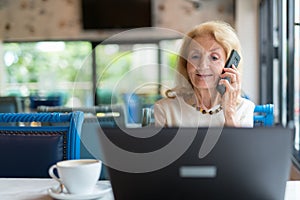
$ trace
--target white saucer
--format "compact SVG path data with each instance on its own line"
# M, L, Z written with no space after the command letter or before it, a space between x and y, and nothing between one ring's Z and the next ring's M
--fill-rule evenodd
M49 188L48 190L48 194L53 198L61 200L87 200L99 198L104 196L109 192L111 191L111 185L107 183L103 183L99 182L101 183L97 183L92 193L88 194L71 194L63 192L64 193L56 193L56 188Z

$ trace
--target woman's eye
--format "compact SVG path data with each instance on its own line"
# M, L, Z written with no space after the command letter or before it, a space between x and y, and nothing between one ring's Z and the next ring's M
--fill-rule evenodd
M199 55L195 54L193 56L192 54L190 58L193 59L199 59L201 57Z
M211 57L213 61L217 61L219 58L217 56L213 56Z

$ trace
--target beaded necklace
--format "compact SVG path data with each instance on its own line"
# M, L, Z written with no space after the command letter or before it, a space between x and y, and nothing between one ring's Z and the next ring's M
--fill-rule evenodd
M198 106L196 106L196 104L191 105L195 108L197 108L195 109L203 114L208 114L212 115L217 113L221 111L222 110L222 106L220 105L217 109L209 111L205 110Z

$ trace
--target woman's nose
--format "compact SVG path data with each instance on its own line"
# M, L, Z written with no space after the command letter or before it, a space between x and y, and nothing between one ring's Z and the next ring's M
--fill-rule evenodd
M209 68L209 63L208 59L204 58L200 58L202 59L199 59L198 63L196 64L196 68L201 69Z

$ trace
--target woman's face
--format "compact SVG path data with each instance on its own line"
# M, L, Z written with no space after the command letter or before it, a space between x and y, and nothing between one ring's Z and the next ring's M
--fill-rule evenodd
M190 45L188 50L187 65L187 69L188 75L194 88L201 89L206 89L215 88L218 83L220 73L221 74L226 61L226 55L225 51L219 43L217 43L213 37L209 35L194 38Z

